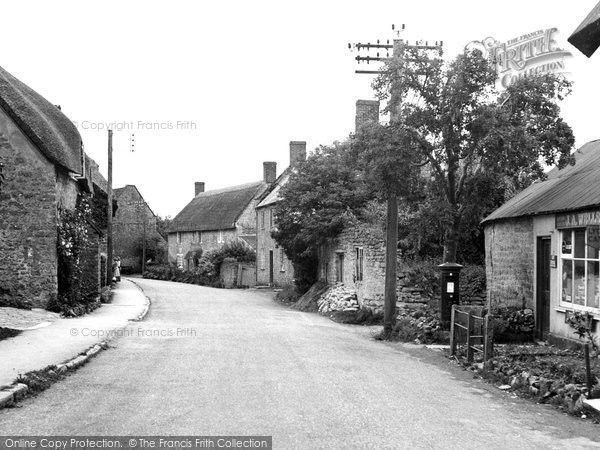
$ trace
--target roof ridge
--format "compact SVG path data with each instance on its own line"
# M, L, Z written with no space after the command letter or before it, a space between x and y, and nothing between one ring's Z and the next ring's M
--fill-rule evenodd
M252 182L233 186L217 189L206 191L198 194L194 198L201 197L207 197L207 196L220 194L228 192L235 192L235 191L248 189L255 186L257 187L264 182L260 181L255 181L257 182Z

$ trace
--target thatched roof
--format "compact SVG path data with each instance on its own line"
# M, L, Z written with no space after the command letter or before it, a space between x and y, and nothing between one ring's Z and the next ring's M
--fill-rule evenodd
M230 229L235 228L235 222L253 199L262 193L267 185L261 181L227 188L199 193L173 220L168 232L191 231L210 231Z
M82 144L81 136L75 126L61 111L58 107L52 104L39 94L0 67L0 105L28 137L50 161L78 174L82 174L81 154Z

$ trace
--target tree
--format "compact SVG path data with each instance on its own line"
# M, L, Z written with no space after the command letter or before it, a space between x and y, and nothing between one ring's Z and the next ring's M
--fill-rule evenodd
M294 265L297 288L302 292L307 289L316 279L317 249L329 239L336 236L343 230L346 214L359 214L359 210L370 200L374 198L375 193L371 190L349 154L350 142L336 142L330 146L321 146L294 170L288 182L282 187L276 209L277 229L272 234L274 238L283 249Z
M384 305L384 328L380 338L387 339L391 336L396 316L396 272L398 237L398 198L407 199L412 197L420 180L420 173L418 169L418 160L413 149L413 142L409 131L400 122L392 122L388 125L383 125L376 123L363 126L354 136L352 140L352 153L359 163L358 167L362 168L364 178L368 185L373 187L375 192L386 200L387 206L386 237L386 263Z
M172 222L172 220L171 216L167 216L163 218L164 217L157 216L156 225L156 231L166 240L168 240L168 234L169 228Z
M511 183L517 190L544 176L543 164L563 166L572 161L570 154L574 144L574 137L571 129L560 116L560 109L557 102L570 93L571 83L553 74L520 79L500 94L495 89L497 75L492 63L476 51L460 55L447 65L440 57L408 47L386 63L385 71L372 84L380 100L388 100L387 111L393 111L399 123L410 137L413 148L427 167L432 187L441 194L439 216L443 225L444 262L456 262L459 235L469 207L484 198L477 188L477 181L486 178Z

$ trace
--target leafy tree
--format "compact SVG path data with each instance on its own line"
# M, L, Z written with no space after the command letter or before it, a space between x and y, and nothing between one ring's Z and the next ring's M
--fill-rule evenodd
M272 233L274 238L283 249L294 265L297 287L302 293L316 280L317 248L342 231L346 214L358 214L368 201L373 199L375 195L351 157L349 142L336 142L330 146L321 146L302 163L296 169L291 175L287 184L282 187L276 211L277 221L277 229Z
M167 251L166 246L163 240L160 236L147 234L146 239L146 261L150 260L155 263L161 264L167 262ZM144 239L142 235L136 239L134 246L134 254L141 259L143 257L144 247Z
M168 231L170 226L172 222L172 220L171 216L167 216L163 218L164 217L157 216L156 225L156 229L159 234L166 240L168 239Z
M419 161L413 148L414 144L411 134L401 123L392 122L388 126L375 123L364 126L352 137L352 153L358 162L358 166L363 170L364 178L379 196L385 198L387 205L386 238L386 263L384 305L384 328L380 338L386 339L391 336L396 316L396 270L398 239L398 202L399 198L407 200L413 197L420 183Z
M479 183L484 180L512 185L514 190L522 189L532 182L544 177L544 164L562 166L572 161L570 154L574 143L572 130L561 117L557 102L570 93L571 83L555 75L545 75L520 79L500 94L495 89L497 76L492 63L476 51L460 55L449 64L445 64L441 57L408 47L386 63L385 71L372 84L379 98L388 101L387 110L394 113L398 123L411 137L412 147L427 167L432 191L438 194L430 197L429 202L443 226L444 262L455 262L461 230L472 208L488 198Z

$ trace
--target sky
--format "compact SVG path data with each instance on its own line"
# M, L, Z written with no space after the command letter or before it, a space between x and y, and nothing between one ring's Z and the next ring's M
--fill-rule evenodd
M289 165L289 140L305 140L309 150L347 137L353 130L356 99L373 99L372 76L353 73L358 67L347 43L394 39L391 24L406 25L402 39L442 40L448 60L461 52L467 43L490 36L502 42L541 29L558 27L558 45L574 54L566 63L574 84L572 96L562 103L563 116L575 131L577 147L600 136L596 110L600 102L600 51L588 60L565 40L596 4L597 0L558 1L542 0L481 2L468 0L440 1L246 1L209 2L177 0L167 1L22 1L4 2L2 14L0 65L53 103L78 125L87 153L100 164L100 171L107 176L107 129L110 123L114 131L113 187L135 184L155 213L161 216L175 216L194 196L194 181L204 181L207 191L262 179L262 161L276 161L279 174ZM130 151L131 133L135 140L135 151Z

